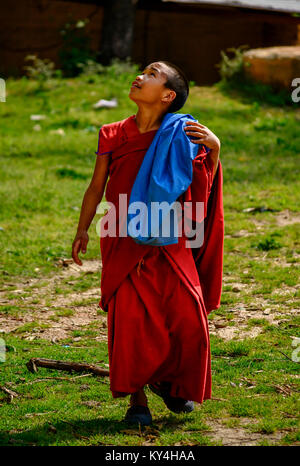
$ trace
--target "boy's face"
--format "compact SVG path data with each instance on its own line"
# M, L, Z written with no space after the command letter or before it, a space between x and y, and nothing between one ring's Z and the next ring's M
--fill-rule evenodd
M164 85L167 79L168 75L171 71L165 63L155 62L147 66L140 75L137 76L130 89L129 96L132 100L138 104L141 103L152 105L164 102L170 104L176 94L173 90L167 89Z

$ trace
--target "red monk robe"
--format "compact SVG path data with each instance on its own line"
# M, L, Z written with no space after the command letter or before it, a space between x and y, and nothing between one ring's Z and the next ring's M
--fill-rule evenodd
M101 293L100 307L108 313L108 348L110 372L110 387L114 398L134 393L147 384L164 381L172 382L171 396L200 402L211 397L210 347L207 314L220 306L222 281L224 225L222 195L222 168L220 159L214 182L212 178L214 164L203 148L199 147L199 152L193 163L193 182L177 201L204 201L205 215L204 244L199 248L187 248L185 235L178 238L178 243L165 246L138 245L131 237L115 237L105 236L100 238L102 260ZM105 194L106 200L113 203L118 215L119 203L119 193L127 193L127 208L132 187L144 156L154 137L157 129L141 134L132 115L127 119L102 126L99 136L98 156L110 152L109 177ZM100 222L106 222L110 212ZM119 221L117 217L117 233Z

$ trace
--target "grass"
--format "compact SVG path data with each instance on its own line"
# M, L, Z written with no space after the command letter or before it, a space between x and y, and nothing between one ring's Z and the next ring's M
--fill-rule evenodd
M211 333L213 398L198 406L191 415L172 415L155 395L148 391L154 422L153 427L141 430L131 428L122 421L129 399L112 399L107 379L39 369L38 374L30 374L25 364L32 356L108 365L107 343L97 339L100 330L104 334L106 314L97 308L95 320L70 330L67 337L57 342L42 338L44 332L64 321L72 322L79 307L96 309L97 299L85 293L100 287L100 271L63 275L56 261L70 256L83 195L93 172L99 127L103 124L123 119L136 112L136 105L128 99L129 85L136 75L130 73L116 74L111 72L100 76L50 80L43 92L34 83L25 79L7 79L7 102L0 104L0 152L1 156L0 175L0 234L2 257L0 268L3 319L18 324L4 336L7 347L6 360L0 364L0 386L6 386L18 394L10 403L6 394L0 390L0 445L219 445L223 442L214 435L215 428L243 429L244 435L260 434L257 444L299 445L297 425L298 390L297 385L299 364L291 359L293 338L299 335L295 311L299 305L298 271L299 255L299 223L278 224L275 211L243 212L246 208L263 206L280 212L288 210L292 219L299 214L299 185L298 158L300 147L299 108L276 106L215 85L210 87L191 86L189 101L180 112L191 114L217 134L221 141L225 219L224 282L221 307L209 315L210 324L222 319L225 330L242 325L244 331L261 330L257 337L225 340L217 333ZM89 230L90 239L84 261L100 259L99 239L96 233L96 216ZM115 109L94 110L92 106L99 98L109 99L116 96L119 104ZM247 309L246 321L240 322L239 305ZM44 114L46 118L37 122L30 119L31 114ZM55 304L56 299L65 299L67 304ZM263 315L252 314L257 306ZM270 314L262 313L270 308Z
M268 355L265 340L257 338L255 348L251 341L225 343L217 338L212 338L212 370L214 378L214 398L221 401L208 400L192 414L176 416L166 410L162 402L149 391L150 406L155 413L154 426L140 431L128 427L122 419L128 401L124 399L110 399L108 380L89 375L82 377L39 368L38 374L32 374L27 371L25 364L30 357L44 356L53 359L79 361L87 361L102 365L108 362L106 344L93 342L88 336L75 348L66 346L65 342L55 345L44 340L26 341L10 335L6 343L17 350L7 352L7 360L4 364L6 384L11 384L18 395L11 404L6 402L4 393L0 395L2 415L0 440L1 444L28 445L96 445L103 444L126 445L141 445L150 439L153 445L192 444L217 444L209 439L213 423L232 418L237 426L241 418L250 418L251 430L267 433L265 429L271 429L272 433L282 429L288 434L293 433L297 425L295 406L297 402L296 392L285 398L276 391L275 384L294 383L295 364L284 359L278 351L274 350ZM247 389L248 383L238 386L243 377L250 378L257 384L251 391ZM253 397L248 398L249 392Z

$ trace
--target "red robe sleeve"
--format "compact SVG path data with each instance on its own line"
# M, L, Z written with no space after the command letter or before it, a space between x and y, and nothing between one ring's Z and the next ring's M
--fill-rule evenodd
M98 147L96 155L100 155L109 154L115 150L119 145L122 139L123 142L123 133L121 136L121 131L120 122L112 122L114 123L106 124L102 125L99 131L98 143Z
M221 162L219 158L218 167L213 180L213 172L214 166L213 162L203 146L193 161L193 179L191 184L185 193L184 200L192 202L192 209L193 221L196 221L195 212L195 202L204 202L204 240L202 246L195 248L191 248L199 277L207 314L220 307L222 287L223 261L224 235L223 189L223 175Z

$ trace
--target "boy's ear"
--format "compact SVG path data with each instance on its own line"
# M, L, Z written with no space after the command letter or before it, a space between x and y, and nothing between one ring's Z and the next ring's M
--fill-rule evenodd
M162 102L164 103L171 104L171 103L176 97L176 92L170 89L167 89L165 93L162 98Z

